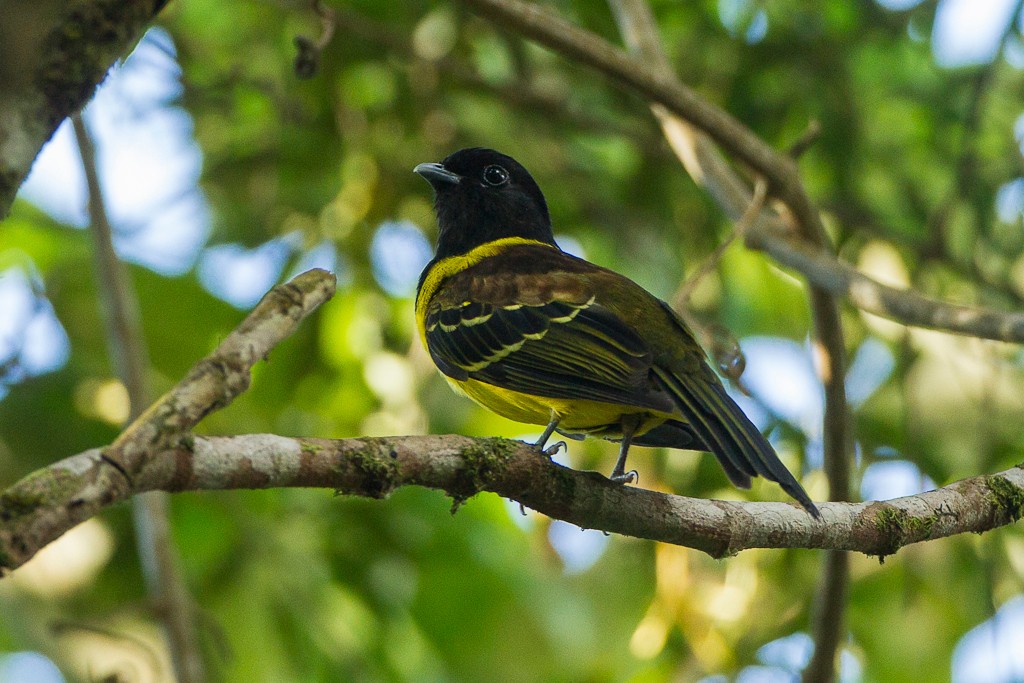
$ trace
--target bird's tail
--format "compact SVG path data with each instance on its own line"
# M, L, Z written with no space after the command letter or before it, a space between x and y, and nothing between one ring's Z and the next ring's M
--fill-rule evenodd
M675 431L681 437L685 436L682 432L688 429L694 443L699 442L715 455L732 482L739 487L750 488L750 478L759 475L777 483L815 518L820 516L818 509L799 483L783 464L768 441L729 396L720 382L713 380L686 381L668 372L656 370L658 379L676 400L687 421L687 425L669 422L645 434L634 442L641 445L669 445L658 441L668 440ZM683 429L663 427L677 424ZM700 446L682 446L690 449Z

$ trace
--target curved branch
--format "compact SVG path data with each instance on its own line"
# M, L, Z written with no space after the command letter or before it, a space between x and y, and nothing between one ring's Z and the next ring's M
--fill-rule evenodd
M165 459L183 443L192 440L190 429L208 413L226 406L249 385L251 366L268 355L271 349L295 330L301 320L335 293L336 276L320 269L312 269L269 291L237 328L230 333L213 352L194 366L185 378L137 418L113 443L102 449L95 449L35 472L0 494L0 569L18 567L42 547L108 505L141 492L158 489L141 483L140 474L155 459Z
M725 149L770 181L770 193L786 203L798 223L813 232L820 232L820 218L804 191L794 159L771 148L729 114L711 104L672 77L661 75L648 61L630 55L596 35L574 25L548 9L520 0L461 0L479 12L561 54L610 76L697 127ZM789 237L791 231L775 213L766 211L747 234L747 244L770 254L777 260L800 271L814 284L835 295L846 296L857 307L904 324L1016 343L1024 343L1024 315L951 304L881 284L806 241ZM733 219L737 219L751 200L749 188L735 183L735 172L708 173L728 168L722 157L699 142L691 147L698 156L694 162L696 176L706 175L711 193ZM681 129L675 134L685 137L694 133Z
M756 169L770 181L771 193L788 199L789 189L798 175L793 160L776 152L730 114L706 101L694 91L670 75L664 74L643 59L629 55L598 36L567 21L553 11L522 0L461 0L481 14L538 42L579 63L590 66L620 81L650 100L661 104L705 131L729 152Z
M282 340L294 332L299 323L317 307L333 295L336 282L334 275L320 269L313 269L297 276L292 280L269 291L237 328L230 333L211 354L195 365L181 382L163 396L124 431L104 452L104 458L112 463L130 480L155 453L169 449L209 413L227 406L238 395L248 388L251 368Z
M937 490L884 502L819 503L822 519L816 521L794 504L778 502L734 502L690 498L614 484L599 473L571 470L540 456L530 444L503 439L475 439L458 436L409 436L328 440L289 438L271 434L183 439L169 449L154 451L137 473L132 486L112 489L97 485L111 468L98 448L67 458L16 483L0 496L0 568L17 568L48 542L102 509L137 493L157 489L166 491L322 487L353 495L382 498L401 486L416 485L443 490L459 502L479 492L491 491L551 516L580 526L691 547L718 558L750 548L813 548L856 551L884 557L909 544L970 532L982 532L1014 522L1024 511L1024 467L1020 466L995 474L966 479Z

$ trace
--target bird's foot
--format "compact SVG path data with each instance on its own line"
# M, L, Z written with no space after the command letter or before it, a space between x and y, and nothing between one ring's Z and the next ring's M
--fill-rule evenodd
M550 458L557 454L559 451L568 449L565 441L559 441L545 448L541 446L540 450L541 454Z
M639 481L639 475L637 470L632 470L628 472L620 473L613 472L609 479L613 482L622 485L633 483Z
M534 447L542 454L550 457L557 453L559 449L565 447L565 442L559 442L548 448L545 448L545 444L555 431L560 420L552 413L551 420L544 430L539 439L534 443Z

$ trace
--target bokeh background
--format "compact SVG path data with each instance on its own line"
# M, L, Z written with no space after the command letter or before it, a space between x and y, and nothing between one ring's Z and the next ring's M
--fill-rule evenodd
M513 155L532 171L547 196L561 246L626 274L666 299L733 228L671 154L644 102L614 84L446 2L329 1L339 24L312 79L295 76L295 36L319 37L321 20L306 2L176 0L84 110L119 255L128 262L141 305L153 387L166 390L234 326L271 285L315 265L338 273L339 294L257 368L251 390L199 426L209 435L260 432L329 437L435 432L532 438L539 430L500 419L451 394L414 338L412 296L435 237L430 190L410 169L466 146L490 146ZM202 610L200 641L216 681L682 681L763 683L795 680L812 650L808 629L822 555L804 550L754 550L720 562L685 549L578 529L485 494L458 509L441 493L408 488L380 502L309 489L175 495L171 518L187 582ZM779 148L792 144L815 118L824 132L799 162L810 194L820 203L841 257L881 280L954 301L1019 311L1024 303L1024 44L1019 0L757 2L751 0L652 3L672 63L682 79ZM0 487L65 456L112 441L128 412L127 392L110 367L95 284L82 161L68 125L45 147L0 233ZM1019 347L906 328L845 307L859 496L883 500L1008 467L1024 459L1024 355ZM854 557L841 681L1003 683L1024 680L1024 535L1014 527L909 547L886 559ZM80 526L0 583L0 683L171 679L136 555L127 505ZM814 369L805 287L799 278L737 243L689 301L695 320L725 327L742 344L749 395L735 394L816 499L825 497L820 442L823 391ZM783 499L772 484L734 491L710 456L637 448L631 460L645 486L699 497ZM550 5L577 23L618 43L612 13L601 3L561 0ZM609 472L614 444L570 443L566 463Z

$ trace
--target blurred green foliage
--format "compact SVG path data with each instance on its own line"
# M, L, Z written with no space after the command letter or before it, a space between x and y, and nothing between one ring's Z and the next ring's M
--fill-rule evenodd
M556 231L595 261L625 273L667 299L732 227L672 156L644 102L600 76L483 21L461 6L435 2L327 1L339 24L311 80L294 75L295 35L317 39L321 21L308 3L183 1L170 4L158 21L174 41L183 89L176 104L189 114L204 163L199 184L213 215L210 242L257 246L288 234L287 275L307 251L326 241L334 249L341 283L337 296L258 368L250 391L199 426L203 433L270 432L328 437L425 432L518 436L538 431L491 415L452 395L415 339L410 296L389 296L370 257L374 234L383 221L407 221L433 239L429 190L410 170L465 146L490 146L512 154L531 170L547 195ZM807 551L750 551L725 561L633 539L581 536L597 559L577 567L544 518L483 494L451 514L452 502L436 492L409 489L380 502L340 498L319 490L175 495L172 520L187 579L203 614L201 638L216 681L688 681L764 663L759 647L808 628L822 555ZM937 2L894 13L871 2L658 2L653 3L666 48L680 77L780 149L790 145L817 118L824 132L799 162L810 194L821 204L841 256L879 278L952 300L1018 311L1024 302L1024 200L1009 185L1024 173L1019 145L1024 81L1016 23L992 64L946 69L936 66L929 37ZM855 410L856 480L875 462L906 459L937 484L1014 465L1024 451L1024 355L1015 347L905 329L847 308L843 312L851 355L871 339L891 354L892 372L862 368L881 382ZM911 547L886 560L854 557L845 648L855 663L843 681L947 680L957 640L1024 587L1024 540L1018 527ZM100 316L88 234L58 223L22 199L0 230L0 269L19 268L33 277L70 339L70 360L55 372L12 382L0 403L0 487L59 458L111 441L118 430L110 364ZM75 680L96 680L114 670L135 681L168 676L134 552L128 510L120 506L71 534L84 539L0 581L0 651L41 650ZM133 265L156 391L171 386L242 318L243 313L208 293L193 270L167 277ZM804 287L764 257L734 245L691 302L696 319L723 324L738 338L769 335L804 344L810 328ZM782 499L775 486L733 491L710 457L638 449L632 460L645 486L704 497ZM782 456L820 500L826 489L812 431L779 414L772 423ZM618 43L612 16L600 3L560 0L553 5L565 16ZM569 458L576 467L610 470L614 446L572 443Z

